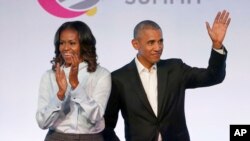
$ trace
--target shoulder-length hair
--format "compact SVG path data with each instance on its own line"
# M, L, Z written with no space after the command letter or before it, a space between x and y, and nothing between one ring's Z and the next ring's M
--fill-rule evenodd
M63 31L67 29L74 30L78 33L79 38L80 50L80 54L83 59L88 65L87 71L89 72L93 72L96 70L97 64L97 58L96 49L95 44L96 46L96 40L94 36L91 31L91 30L88 26L88 25L83 22L79 21L72 21L70 22L66 22L61 25L58 29L55 35L54 39L55 53L55 57L51 60L52 66L52 70L56 71L55 70L57 62L58 64L59 62L60 66L64 64L65 62L65 61L62 56L59 49L60 43L60 36L62 32Z

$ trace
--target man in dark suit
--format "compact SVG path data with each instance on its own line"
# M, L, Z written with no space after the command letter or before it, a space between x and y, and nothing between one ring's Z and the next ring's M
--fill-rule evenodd
M132 42L133 47L138 51L137 57L128 64L117 70L112 73L112 90L105 114L105 119L106 127L103 134L106 141L119 141L119 140L114 131L117 122L119 110L121 110L125 125L125 133L126 141L190 141L189 135L185 119L184 106L185 94L185 90L189 88L194 88L214 85L223 82L225 75L225 64L227 52L223 44L223 42L230 20L228 12L224 10L223 12L218 12L213 24L212 27L206 22L208 33L212 41L212 49L208 67L206 68L201 68L191 67L182 62L180 59L175 59L159 60L163 50L163 39L161 29L157 23L149 20L143 21L136 25L134 32L134 38Z

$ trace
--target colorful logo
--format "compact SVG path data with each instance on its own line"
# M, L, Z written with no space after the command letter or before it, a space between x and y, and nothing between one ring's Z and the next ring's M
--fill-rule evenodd
M91 16L95 15L97 10L97 8L95 5L101 0L38 0L39 4L49 13L55 16L62 18L72 18L77 17L84 14Z

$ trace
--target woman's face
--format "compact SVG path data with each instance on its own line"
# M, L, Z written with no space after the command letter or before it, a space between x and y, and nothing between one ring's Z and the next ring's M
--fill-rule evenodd
M71 66L72 61L72 57L74 56L78 58L79 60L83 59L80 57L80 45L78 33L77 31L70 29L65 29L67 30L63 30L60 35L60 41L59 50L65 62L65 66L67 67Z

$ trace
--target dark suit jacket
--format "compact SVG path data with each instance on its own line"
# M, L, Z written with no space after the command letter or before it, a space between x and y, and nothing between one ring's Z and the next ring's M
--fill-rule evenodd
M117 122L119 110L121 110L121 113L124 119L125 127L125 136L127 141L156 141L159 133L161 133L163 141L190 141L190 139L186 123L184 110L185 90L188 88L193 88L209 86L217 84L223 81L225 76L225 66L226 55L222 55L213 50L212 49L211 55L209 60L209 64L207 68L199 68L191 67L185 64L179 59L174 59L160 60L157 64L158 90L158 114L156 117L153 111L148 100L138 73L136 65L134 60L128 64L112 73L112 90L105 114L105 120L106 126L103 134L106 141L119 141L114 131Z

